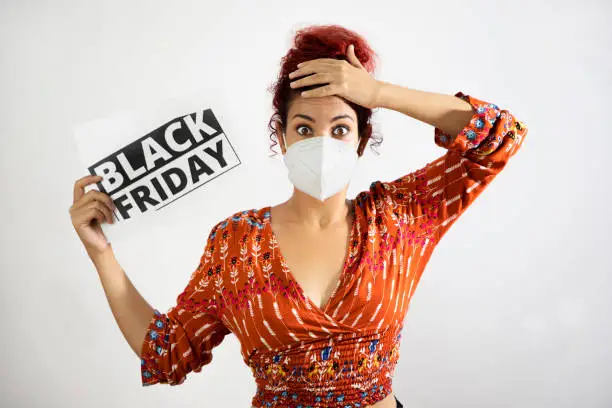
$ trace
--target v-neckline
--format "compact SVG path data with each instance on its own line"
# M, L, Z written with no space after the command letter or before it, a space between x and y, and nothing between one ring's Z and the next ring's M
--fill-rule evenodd
M322 314L326 315L329 307L332 303L345 276L349 268L351 259L351 251L352 243L355 238L358 221L358 212L356 209L357 201L353 198L351 210L353 218L349 233L347 247L345 253L342 269L337 279L335 287L322 308L307 295L299 281L294 276L280 247L280 243L272 227L271 220L271 210L272 206L265 207L265 210L268 214L266 222L270 235L277 244L277 254L284 267L285 272L290 280L294 282L298 289L302 294L305 300L311 308Z

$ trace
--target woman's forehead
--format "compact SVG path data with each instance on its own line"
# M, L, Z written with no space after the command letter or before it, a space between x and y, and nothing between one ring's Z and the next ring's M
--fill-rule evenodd
M354 111L342 98L335 96L327 96L325 97L307 98L299 97L294 99L289 108L288 115L288 120L292 120L296 114L300 114L309 116L316 120L319 119L326 122L339 115L348 115L355 120L357 119Z

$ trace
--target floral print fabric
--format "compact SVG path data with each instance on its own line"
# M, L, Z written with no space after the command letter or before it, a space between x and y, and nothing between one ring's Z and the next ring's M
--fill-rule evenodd
M473 117L458 135L448 135L435 128L435 143L447 150L445 154L418 170L390 182L377 181L354 198L354 217L346 260L336 288L324 307L320 308L305 295L287 267L270 225L270 207L239 212L216 224L211 230L199 263L176 304L165 313L154 310L143 346L141 361L142 386L162 383L181 385L189 372L198 372L212 360L212 351L231 332L240 340L243 361L251 368L258 389L252 400L253 407L365 407L383 399L392 391L392 379L398 359L403 321L422 273L436 245L449 228L493 180L522 145L528 129L506 110L459 92L455 95L468 101L474 109Z

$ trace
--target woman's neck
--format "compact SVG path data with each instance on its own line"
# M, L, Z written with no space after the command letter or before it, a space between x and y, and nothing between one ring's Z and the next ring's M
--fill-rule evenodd
M294 188L293 194L284 204L286 208L287 215L291 222L299 223L309 227L320 228L325 228L331 225L344 222L350 210L350 205L346 197L347 187L333 196L324 201L320 201Z

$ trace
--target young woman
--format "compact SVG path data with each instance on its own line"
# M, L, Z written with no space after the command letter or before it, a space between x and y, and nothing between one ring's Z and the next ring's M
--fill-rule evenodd
M439 240L519 150L528 129L508 111L460 92L453 96L419 91L373 79L374 53L362 37L340 26L312 26L297 32L293 47L282 60L282 67L273 89L275 114L270 121L271 139L280 145L294 189L292 196L282 204L238 212L217 223L211 230L200 261L175 305L164 314L151 307L140 295L121 268L100 228L100 222L113 222L111 197L95 190L84 194L84 186L101 179L90 175L75 182L72 222L98 272L113 314L128 343L141 360L142 384L181 384L190 371L198 372L212 360L212 350L231 332L240 339L243 361L251 368L257 385L252 407L365 407L388 408L402 406L392 390L392 379L398 358L403 321L423 270ZM390 182L377 181L351 201L345 197L352 172L368 141L381 142L372 135L371 109L382 107L395 110L434 126L435 143L448 151L422 168Z

